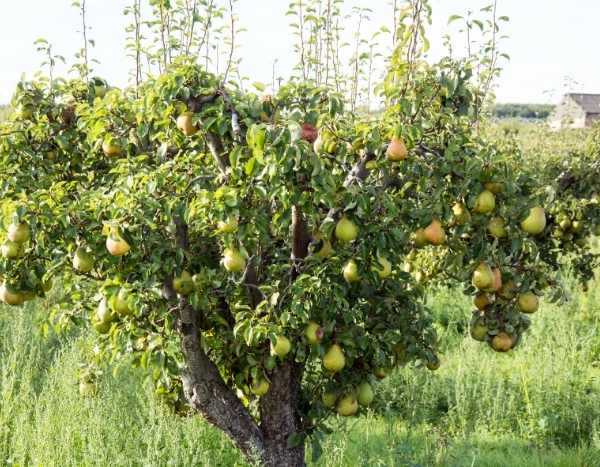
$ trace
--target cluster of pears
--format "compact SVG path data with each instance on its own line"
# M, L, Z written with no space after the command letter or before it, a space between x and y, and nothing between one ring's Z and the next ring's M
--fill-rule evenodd
M29 225L25 222L14 222L9 225L6 232L6 238L0 247L0 253L3 258L10 261L17 259L24 255L26 243L30 240L30 230ZM17 290L4 280L0 280L0 301L5 304L13 306L21 306L24 302L34 298L34 294L28 291Z
M555 225L552 231L552 236L557 239L562 243L567 244L572 242L578 246L583 247L587 244L587 238L591 232L588 230L581 211L574 215L562 210L555 215Z
M446 234L440 221L434 218L429 225L423 228L419 228L413 233L412 238L413 243L416 248L422 248L428 245L438 246L444 244L446 240Z
M493 268L485 262L481 262L474 271L472 277L472 283L478 290L473 302L477 309L471 322L470 333L474 340L487 341L494 350L501 352L506 352L512 349L518 343L519 333L515 332L509 333L506 329L496 330L489 329L486 323L486 318L494 312L503 309L517 308L521 313L528 314L535 313L539 306L539 297L532 291L520 291L518 286L512 278L504 282L500 268Z
M92 317L92 326L99 334L106 334L110 329L112 323L119 317L132 316L134 312L132 302L133 296L128 288L123 286L114 294L107 298L106 296L102 298Z
M326 129L321 129L318 133L317 137L313 143L313 149L316 154L334 154L337 150L338 146L336 137L330 130Z

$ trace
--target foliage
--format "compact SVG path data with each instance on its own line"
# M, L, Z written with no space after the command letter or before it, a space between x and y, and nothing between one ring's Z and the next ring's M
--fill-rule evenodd
M554 108L554 106L550 104L530 104L498 103L494 105L493 113L494 117L502 119L512 118L541 120L545 120L550 115Z

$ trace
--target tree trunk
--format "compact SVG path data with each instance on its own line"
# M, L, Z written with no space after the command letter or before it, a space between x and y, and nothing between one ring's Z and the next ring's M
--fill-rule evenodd
M301 367L290 359L279 365L273 373L268 393L260 399L260 405L261 431L263 435L264 454L262 460L264 467L301 467L305 465L304 456L305 452L303 439L297 446L291 447L288 443L291 435L301 433L301 420L298 410L299 406L301 371Z

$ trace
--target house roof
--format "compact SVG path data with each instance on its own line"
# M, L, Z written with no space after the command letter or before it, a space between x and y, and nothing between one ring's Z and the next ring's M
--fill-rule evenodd
M600 113L600 94L569 93L568 92L567 96L574 100L586 113Z

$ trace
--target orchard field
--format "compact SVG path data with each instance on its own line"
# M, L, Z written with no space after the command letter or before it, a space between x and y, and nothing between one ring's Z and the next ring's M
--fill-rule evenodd
M498 355L491 350L481 352L480 345L469 337L467 324L471 313L471 302L457 289L441 288L430 293L428 299L443 346L441 350L442 367L434 374L421 367L406 367L393 373L377 388L377 396L386 402L382 414L368 414L359 420L328 420L332 433L324 444L322 456L312 466L508 466L563 467L600 465L600 282L597 274L584 291L565 266L563 274L567 287L567 302L556 305L543 303L534 320L534 325L516 353ZM47 307L56 297L50 296L47 301L28 305L25 313L16 315L7 308L0 315L0 457L6 465L187 465L220 466L247 465L224 435L196 417L179 417L157 402L143 372L118 364L101 367L98 396L84 399L78 392L78 376L83 355L93 355L94 336L91 330L56 336L46 325ZM486 128L490 138L505 138L507 130L524 150L524 164L535 169L583 150L590 130L549 131L543 125L500 120Z

